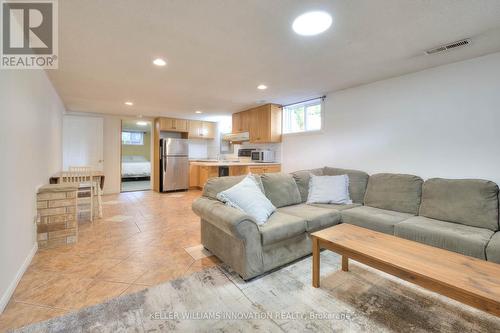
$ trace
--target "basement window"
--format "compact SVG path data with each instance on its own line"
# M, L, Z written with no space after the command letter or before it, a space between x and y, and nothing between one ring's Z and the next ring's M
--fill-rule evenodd
M314 131L318 131L322 129L322 118L323 98L319 98L317 99L293 104L283 107L283 133L286 134L307 132Z
M144 145L144 133L142 132L129 132L126 131L122 132L122 144L125 145Z

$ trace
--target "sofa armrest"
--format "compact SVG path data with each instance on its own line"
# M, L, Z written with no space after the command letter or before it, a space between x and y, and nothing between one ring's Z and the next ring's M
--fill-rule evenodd
M201 218L209 222L228 233L242 239L248 239L248 233L255 233L259 234L258 226L253 218L238 209L227 206L219 201L200 196L192 205L193 211Z

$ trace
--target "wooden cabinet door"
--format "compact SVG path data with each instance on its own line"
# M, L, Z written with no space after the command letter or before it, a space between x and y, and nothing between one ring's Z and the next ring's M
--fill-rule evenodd
M202 125L202 122L197 120L189 120L188 125L188 138L199 138Z
M218 177L218 167L216 166L200 166L199 169L199 187L204 187L204 186L208 179L216 177Z
M229 169L229 175L231 176L235 176L246 175L248 172L248 167L246 166L230 166Z
M270 142L270 105L265 105L254 109L250 110L250 143L265 143Z
M241 115L240 132L249 132L250 129L251 115L249 111L244 111L239 113L241 113Z
M264 172L267 173L276 173L281 172L281 166L279 165L272 165L270 166L265 166L264 168Z
M233 134L241 132L241 113L234 113L232 116L232 132Z
M212 122L208 122L195 120L190 120L188 123L188 138L194 138L213 139L215 138L216 130L216 124Z
M187 132L188 130L188 121L184 119L172 119L172 130L182 132Z
M216 124L212 122L208 122L204 121L202 122L201 123L201 136L206 139L214 139L216 134Z
M198 165L194 165L190 164L189 181L189 186L192 187L199 187L199 171L200 167Z
M248 111L244 111L232 114L232 133L250 132L251 113L250 110Z
M188 121L184 119L164 118L160 118L160 131L165 131L188 132Z
M160 131L168 131L172 129L172 119L170 118L161 118L159 119Z
M257 166L249 166L248 169L249 173L256 174L261 174L265 172L263 167Z
M269 113L270 111L269 119L270 123L269 124L269 143L278 143L282 142L282 106L271 103Z

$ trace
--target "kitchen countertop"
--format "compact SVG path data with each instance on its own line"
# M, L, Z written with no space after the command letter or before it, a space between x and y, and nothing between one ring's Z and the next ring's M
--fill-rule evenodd
M238 162L234 161L235 162L227 161L205 161L191 160L190 163L191 165L208 166L258 166L275 165L279 165L282 163L276 162L267 163L253 162L246 162L242 161Z

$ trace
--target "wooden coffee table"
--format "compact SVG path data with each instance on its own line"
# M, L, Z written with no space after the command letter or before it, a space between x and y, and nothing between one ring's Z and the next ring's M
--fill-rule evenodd
M500 317L500 265L404 239L348 224L341 224L311 234L313 245L313 287L319 288L320 282L320 249L324 248L337 253L342 256L342 271L348 271L348 258L352 259L428 289Z

